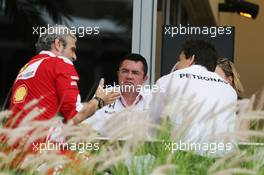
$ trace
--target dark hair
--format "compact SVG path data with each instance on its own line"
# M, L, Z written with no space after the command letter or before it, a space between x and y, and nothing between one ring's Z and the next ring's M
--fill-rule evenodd
M125 56L120 60L119 67L120 69L120 67L123 62L123 61L128 60L134 61L137 62L139 61L142 62L143 66L144 76L147 75L148 69L147 61L146 60L142 55L134 53L131 53Z
M216 67L218 57L217 56L216 50L213 45L203 40L188 40L183 46L181 50L181 52L183 51L187 59L188 59L194 55L195 57L195 64L204 66L205 67L210 71L214 72L214 71Z

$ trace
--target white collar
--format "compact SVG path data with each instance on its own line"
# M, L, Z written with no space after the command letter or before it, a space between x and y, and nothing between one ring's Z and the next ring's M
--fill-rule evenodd
M53 52L49 51L42 51L38 54L44 54L48 55L52 57L56 57L56 56Z
M192 69L201 70L208 71L207 68L201 65L192 65L188 68Z
M132 105L131 106L131 107L135 106L138 102L144 99L144 97L139 93L135 99ZM119 99L121 103L124 107L128 107L127 102L126 104L125 98L121 95Z

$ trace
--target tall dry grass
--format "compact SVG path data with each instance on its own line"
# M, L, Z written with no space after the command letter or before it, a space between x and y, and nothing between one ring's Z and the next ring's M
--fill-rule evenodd
M103 136L92 130L90 126L83 124L77 126L73 125L62 124L58 125L58 117L48 121L34 121L33 119L39 115L38 110L34 108L18 128L13 129L0 127L0 134L3 134L9 138L1 142L0 149L0 172L3 174L51 174L56 172L62 174L104 174L108 172L112 174L150 174L154 175L169 174L212 174L216 175L239 174L264 174L264 146L243 146L243 144L236 144L234 149L231 152L210 154L192 151L176 151L166 150L164 143L174 143L184 138L194 120L195 115L199 109L195 109L189 104L185 106L175 101L171 103L166 104L164 113L165 115L162 124L153 123L149 111L137 112L129 110L118 113L106 122L105 129L106 131ZM236 140L236 142L250 143L255 142L262 143L264 134L263 130L264 108L264 93L260 93L247 100L239 101L237 108L236 130L229 133L223 133L214 137L218 141L223 141ZM59 128L56 132L56 138L63 138L65 143L89 143L93 144L98 143L100 149L96 150L78 150L67 152L67 154L62 154L57 150L44 150L41 152L30 153L29 149L33 142L46 136L51 134L49 128ZM180 113L186 115L186 119L181 126L175 127L167 117L176 113ZM2 111L0 115L1 122L10 115L10 111ZM26 136L31 130L35 130L30 136ZM20 146L13 148L18 141ZM29 105L34 105L38 102L36 101ZM173 106L179 106L179 108L173 108Z

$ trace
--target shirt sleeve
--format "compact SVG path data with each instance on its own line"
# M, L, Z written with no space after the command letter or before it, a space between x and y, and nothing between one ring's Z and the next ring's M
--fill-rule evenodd
M82 109L81 98L79 94L78 83L79 77L73 65L62 61L59 61L56 65L55 71L56 79L56 90L59 101L59 112L63 115L64 119L65 122L72 118Z

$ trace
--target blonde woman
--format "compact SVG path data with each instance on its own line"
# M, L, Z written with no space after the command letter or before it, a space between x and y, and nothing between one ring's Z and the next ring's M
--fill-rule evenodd
M230 84L234 88L237 93L239 99L240 98L241 99L241 97L244 91L244 89L240 80L240 77L234 65L231 61L226 58L221 58L217 60L217 65L215 71L218 75L219 75ZM238 101L237 112L238 117L241 111L242 112L246 105L247 106L249 103L249 99L244 99ZM250 121L246 120L240 119L239 125L240 130L243 131L248 130L250 127ZM247 140L248 138L242 136L241 140Z
M234 65L231 61L226 58L220 58L222 59L218 59L217 64L215 71L218 74L225 80L234 88L237 93L238 97L241 97L244 91L244 89L241 82L239 78L241 78L240 77Z

